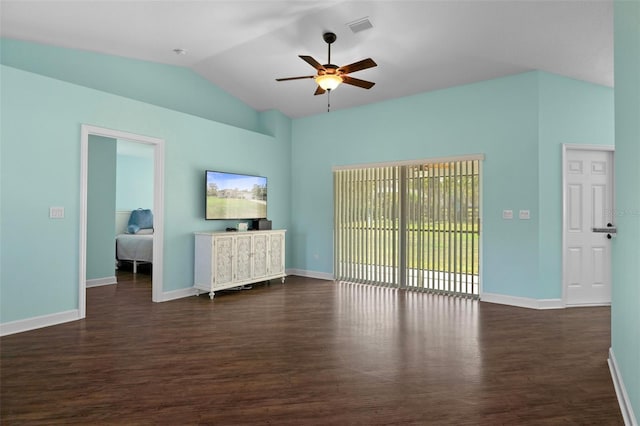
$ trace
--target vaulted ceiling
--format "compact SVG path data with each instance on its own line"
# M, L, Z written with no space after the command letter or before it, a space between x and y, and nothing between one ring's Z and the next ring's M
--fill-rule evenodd
M275 78L314 74L315 70L297 55L310 55L323 64L327 61L327 46L321 36L326 31L337 33L337 40L332 46L332 64L343 65L370 57L379 65L352 76L377 83L369 90L343 84L331 93L332 111L532 70L541 70L607 86L613 86L613 6L611 0L535 1L518 0L420 1L391 0L383 1L243 1L98 1L7 1L0 1L0 35L6 37L187 67L259 111L276 109L293 118L326 112L327 96L313 96L316 87L313 79L276 82ZM372 27L355 33L348 24L367 18ZM187 54L176 54L173 49L183 49Z

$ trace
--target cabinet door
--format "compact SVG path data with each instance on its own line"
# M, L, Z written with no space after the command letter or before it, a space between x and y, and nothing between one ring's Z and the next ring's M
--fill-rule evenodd
M266 276L268 270L267 266L268 240L268 235L264 234L258 234L253 236L253 277L258 278Z
M213 274L214 278L213 286L216 287L222 286L233 281L233 246L234 240L232 236L223 236L214 238L213 256L214 268Z
M270 275L272 275L284 273L284 246L285 242L283 233L275 233L270 235L269 244L269 271Z
M252 235L238 235L236 239L235 275L235 281L245 281L250 279L252 275L251 267L252 247Z

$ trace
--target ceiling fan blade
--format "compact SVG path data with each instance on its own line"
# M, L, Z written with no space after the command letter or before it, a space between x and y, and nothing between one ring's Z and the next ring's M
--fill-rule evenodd
M368 58L363 60L341 67L337 70L343 74L347 74L377 66L377 64L370 58Z
M300 76L298 77L281 78L277 78L276 81L286 81L291 80L304 79L313 78L316 76Z
M355 78L346 75L342 75L343 83L352 85L366 89L369 89L375 85L375 83L373 82L368 81Z
M316 61L313 57L304 55L300 55L298 56L317 70L323 70L325 69L320 63Z
M314 94L315 95L321 95L325 93L326 91L319 86L318 86Z

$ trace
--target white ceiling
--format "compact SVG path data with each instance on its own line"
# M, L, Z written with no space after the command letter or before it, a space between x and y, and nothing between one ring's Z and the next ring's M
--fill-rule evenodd
M310 54L321 63L327 62L327 46L321 37L325 31L337 33L337 40L332 46L332 63L344 65L369 57L377 61L378 67L354 73L353 77L377 82L373 89L367 90L343 84L331 94L331 109L336 110L537 69L607 86L613 86L613 0L529 1L524 0L414 1L397 0L377 1L267 1L114 1L0 0L0 35L6 37L188 67L259 111L276 109L293 118L326 112L327 96L313 96L316 84L312 79L276 82L275 78L314 74L315 70L297 56ZM365 17L371 21L373 28L354 34L346 24ZM187 49L187 55L175 55L174 48Z

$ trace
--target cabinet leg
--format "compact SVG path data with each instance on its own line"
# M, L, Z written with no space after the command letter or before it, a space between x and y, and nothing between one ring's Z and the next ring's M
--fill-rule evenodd
M213 300L215 296L215 292L214 291L210 291L212 292L209 292L209 296L211 300Z

